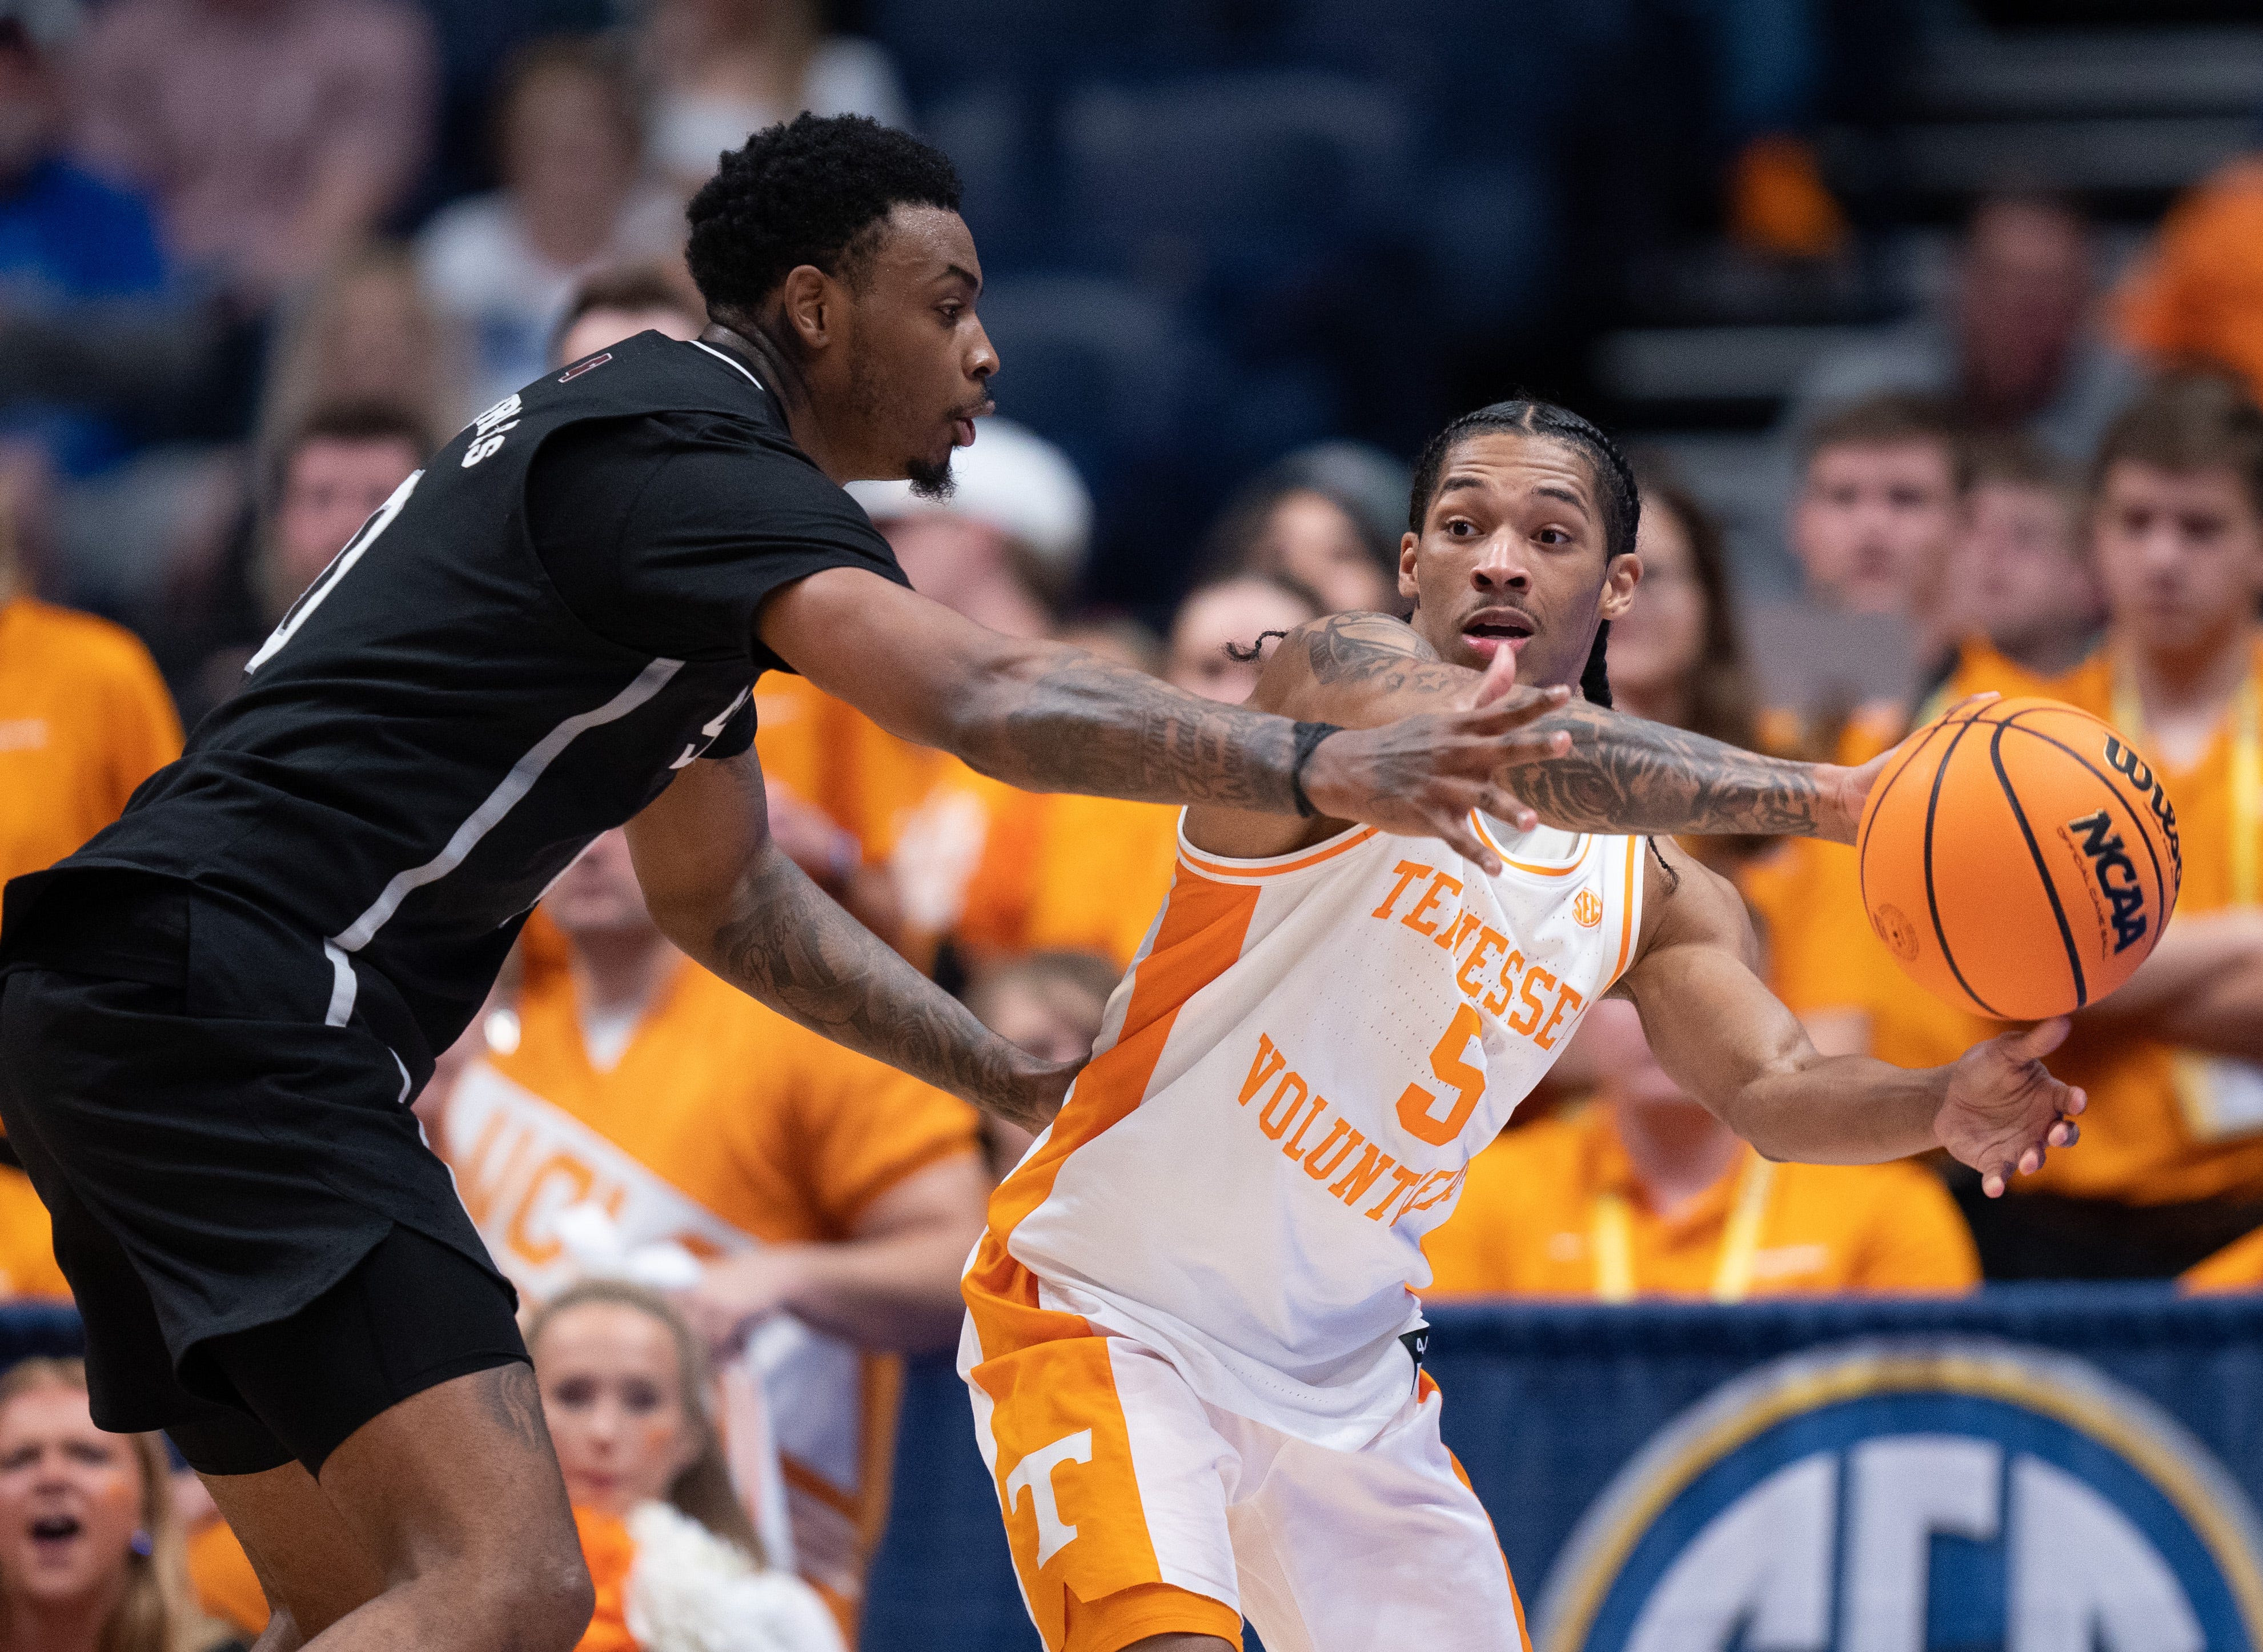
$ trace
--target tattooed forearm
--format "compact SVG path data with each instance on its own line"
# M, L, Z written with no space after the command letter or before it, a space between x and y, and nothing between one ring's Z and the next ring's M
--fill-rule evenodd
M1028 790L1097 793L1140 801L1206 804L1278 814L1295 813L1290 772L1294 760L1293 730L1289 721L1191 697L1142 673L1065 647L1033 656L1026 672L998 682L995 695L963 708L958 754L978 770Z
M825 896L775 845L765 848L742 883L734 910L719 924L701 961L741 989L800 1025L1017 1123L1040 1128L1050 1114L1040 1100L1042 1065L999 1037Z
M1476 675L1466 668L1447 664L1412 626L1385 614L1366 612L1332 614L1298 629L1283 647L1302 644L1302 663L1314 685L1327 688L1364 689L1391 694L1467 695L1475 685Z
M1548 822L1566 830L1623 833L1814 835L1826 828L1830 801L1816 766L1765 757L1692 733L1574 700L1537 722L1536 728L1569 731L1573 745L1568 754L1516 764L1508 772L1508 785Z

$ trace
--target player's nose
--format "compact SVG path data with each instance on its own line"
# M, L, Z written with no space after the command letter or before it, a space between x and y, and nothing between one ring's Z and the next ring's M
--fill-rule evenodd
M1472 580L1479 590L1521 589L1529 584L1528 547L1522 535L1505 530L1491 535L1485 543L1472 569Z
M999 353L979 319L974 324L971 352L966 369L968 375L978 382L984 382L999 370L1001 363Z

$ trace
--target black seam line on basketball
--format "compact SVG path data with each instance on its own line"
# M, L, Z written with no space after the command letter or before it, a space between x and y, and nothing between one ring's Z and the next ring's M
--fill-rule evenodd
M2005 730L2012 726L2008 721L1998 723L1990 744L1990 758L2003 793L2008 801L2026 842L2033 865L2044 888L2059 930L2077 993L2077 1010L2086 1006L2087 1000L2086 980L2071 925L2036 838L2000 757L2000 747Z
M2007 1020L1973 989L1962 974L1945 934L1937 900L1933 867L1933 844L1939 799L1947 769L1961 740L1976 724L1969 718L1959 728L1936 769L1935 779L1928 801L1923 845L1923 866L1929 912L1942 953L1960 987L1991 1017Z
M2136 834L2146 848L2155 874L2157 900L2164 912L2164 925L2173 905L2164 878L2158 855L2135 806L2123 798L2115 782L2078 751L2058 739L2038 729L2018 724L2018 717L2028 714L2025 710L2005 721L2004 726L2045 742L2074 759L2105 786L2109 796L2121 804L2136 826ZM2048 709L2043 707L2032 707L2028 710Z
M1950 725L1941 721L1927 730L1914 750L1885 780L1873 807L1866 799L1865 818L1857 844L1858 892L1866 914L1868 910L1866 862L1867 839L1892 786L1910 771L1933 738L1945 730Z

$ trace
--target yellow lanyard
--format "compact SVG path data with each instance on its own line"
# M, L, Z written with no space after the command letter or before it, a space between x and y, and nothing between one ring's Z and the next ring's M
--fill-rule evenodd
M1738 1302L1749 1296L1761 1229L1774 1171L1773 1163L1753 1154L1740 1176L1736 1202L1727 1223L1710 1295L1715 1302ZM1631 1302L1637 1294L1632 1260L1632 1221L1627 1200L1620 1194L1606 1192L1595 1198L1591 1221L1591 1247L1594 1257L1597 1300L1611 1303Z
M2254 907L2263 896L2263 689L2251 674L2235 699L2231 766L2230 904ZM2117 671L2113 695L2114 722L2134 743L2143 742L2143 707L2134 685Z

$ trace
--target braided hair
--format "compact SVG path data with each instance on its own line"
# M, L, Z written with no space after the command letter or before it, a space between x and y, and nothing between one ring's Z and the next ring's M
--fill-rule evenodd
M1498 431L1550 437L1573 446L1587 458L1598 500L1606 547L1606 564L1634 551L1640 510L1639 494L1629 463L1612 438L1587 419L1558 404L1529 399L1511 399L1479 408L1452 421L1427 445L1417 460L1410 498L1409 529L1419 537L1453 447L1472 435ZM1606 661L1609 621L1601 620L1580 678L1580 692L1587 701L1608 708L1613 705Z

